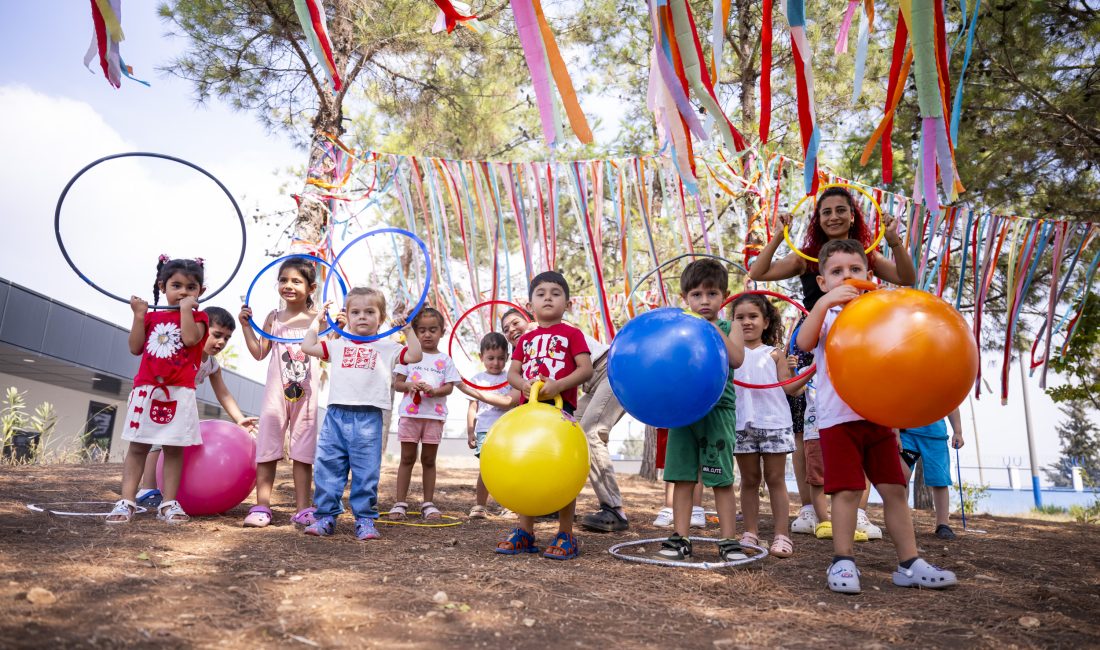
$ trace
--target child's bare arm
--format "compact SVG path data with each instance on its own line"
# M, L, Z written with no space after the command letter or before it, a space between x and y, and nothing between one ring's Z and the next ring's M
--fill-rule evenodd
M259 420L255 417L246 417L241 411L238 404L226 385L221 373L220 368L209 376L210 385L218 401L235 423L247 429L252 429Z
M449 395L453 392L454 382L448 382L438 387L431 388L427 391L428 397L441 397Z
M326 325L325 315L332 302L330 301L325 303L324 307L320 310L317 317L314 322L315 326L311 326L308 330L300 346L301 351L307 355L323 359L326 357L324 347L319 340L318 329Z
M860 295L860 290L851 285L845 283L838 286L827 293L818 300L800 327L796 341L798 348L805 351L811 351L815 349L819 341L823 324L828 311L834 306L846 304Z
M795 396L804 392L805 388L816 372L815 371L783 387L786 394L791 396ZM794 377L797 367L798 359L796 355L789 355L785 360L790 376Z
M508 377L508 381L511 386L525 396L529 395L531 386L529 382L522 376L522 365L520 361L512 360L509 367Z
M477 409L478 411L477 402L473 400L469 402L466 419L467 425L468 446L472 449L476 447L476 437L475 430Z
M247 305L243 305L237 318L242 326L242 334L245 340L246 346L252 356L257 360L262 360L270 352L271 342L266 339L261 340L254 331L249 321L253 315L251 308ZM266 319L263 327L265 331L270 331L274 321L275 315L273 311Z
M206 332L206 325L195 320L195 311L198 306L198 302L196 298L188 296L179 301L181 340L184 345L188 347L198 345L202 340Z
M394 391L404 393L415 390L415 383L407 381L407 375L402 373L394 373L393 389Z
M719 330L726 348L730 367L735 369L740 367L744 360L744 351L745 349L742 328L735 324L732 328L728 336ZM718 327L717 323L714 323L714 327Z
M136 296L132 296L130 303L134 316L128 340L129 347L131 354L138 356L142 355L145 343L146 334L144 318L148 310L148 303L144 300Z

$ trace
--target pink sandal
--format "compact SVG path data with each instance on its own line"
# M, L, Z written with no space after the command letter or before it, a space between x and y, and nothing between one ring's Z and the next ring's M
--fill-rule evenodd
M292 523L303 526L309 526L315 523L316 519L314 514L316 510L316 507L309 507L296 513L292 519Z
M778 533L774 538L769 551L771 555L780 558L785 558L790 557L793 553L793 543L789 537Z
M251 508L244 520L243 527L255 527L260 528L268 526L272 519L272 512L268 506L256 505Z

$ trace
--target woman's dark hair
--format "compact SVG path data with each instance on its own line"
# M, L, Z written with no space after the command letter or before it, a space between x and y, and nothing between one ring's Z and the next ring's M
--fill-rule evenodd
M858 240L865 248L869 247L873 240L873 234L867 223L861 210L851 193L844 187L829 187L816 200L813 218L802 244L802 251L810 257L819 257L820 248L829 240L820 223L820 211L825 199L832 197L843 197L846 201L853 216L852 223L849 230L848 239ZM818 263L808 262L808 270L814 273L818 272Z
M763 316L769 323L762 333L761 338L764 344L775 347L781 344L783 339L783 329L780 319L780 315L776 307L762 295L756 294L745 294L735 299L731 305L731 318L740 304L748 303L757 307Z
M162 285L176 273L180 273L196 281L201 287L204 283L204 267L201 259L171 259L163 255L158 259L156 280L153 289L154 305L158 304Z
M232 315L226 310L217 306L212 306L202 310L207 316L211 326L216 325L227 329L231 332L235 331L236 322Z
M532 320L532 316L525 311L515 308L511 308L500 317L501 327L503 327L506 320L513 315L518 315L526 321L529 322Z
M507 354L509 347L508 341L505 336L499 332L489 332L480 340L480 353L482 355L491 350L502 350Z
M443 315L437 309L430 307L424 307L412 321L411 325L414 329L426 318L433 318L437 319L441 329L445 329L445 323Z
M287 260L282 263L279 268L278 275L282 276L283 272L287 270L292 270L297 272L305 279L310 290L307 294L306 303L308 308L313 308L314 302L312 292L317 282L317 272L314 263L305 258L296 257Z

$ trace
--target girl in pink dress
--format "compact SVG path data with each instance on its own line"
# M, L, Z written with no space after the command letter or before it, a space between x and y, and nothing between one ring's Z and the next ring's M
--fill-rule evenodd
M168 305L179 309L150 312L148 302L134 295L130 302L134 317L129 339L130 353L142 357L128 402L126 418L122 438L129 442L123 467L122 496L106 519L107 524L128 524L136 510L135 499L147 456L153 445L163 445L163 500L157 508L157 518L168 523L188 522L189 518L176 499L182 470L183 447L202 444L195 393L195 382L208 332L208 317L198 309L198 298L203 292L204 273L201 261L160 257L154 288L154 306L158 302L160 293L164 292Z
M258 424L256 505L251 508L244 521L245 527L266 527L271 521L270 501L278 462L284 458L284 447L289 433L289 456L292 462L296 507L293 522L306 527L314 522L311 498L313 465L317 439L317 398L319 371L316 362L302 352L300 343L284 343L258 338L249 323L252 313L248 305L243 305L239 316L246 344L254 358L261 360L270 355L264 400ZM291 258L280 264L278 275L278 290L285 307L268 314L263 326L264 331L281 338L303 338L317 314L312 295L316 289L316 270L312 263L304 258Z

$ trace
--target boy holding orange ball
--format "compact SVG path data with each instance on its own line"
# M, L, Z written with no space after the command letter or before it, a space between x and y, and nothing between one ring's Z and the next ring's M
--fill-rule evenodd
M817 416L824 462L824 489L832 498L832 507L834 558L827 571L828 588L839 593L861 593L860 581L853 554L853 539L860 496L865 487L864 474L875 486L883 500L886 522L897 552L899 564L893 575L894 585L910 587L943 588L957 584L955 573L934 566L919 557L905 487L896 436L890 428L864 420L839 397L826 371L817 375ZM818 285L826 293L817 302L798 332L797 345L801 350L813 350L820 368L827 368L825 343L828 333L842 306L858 297L861 291L845 281L869 279L868 261L862 245L856 240L832 240L820 249Z

